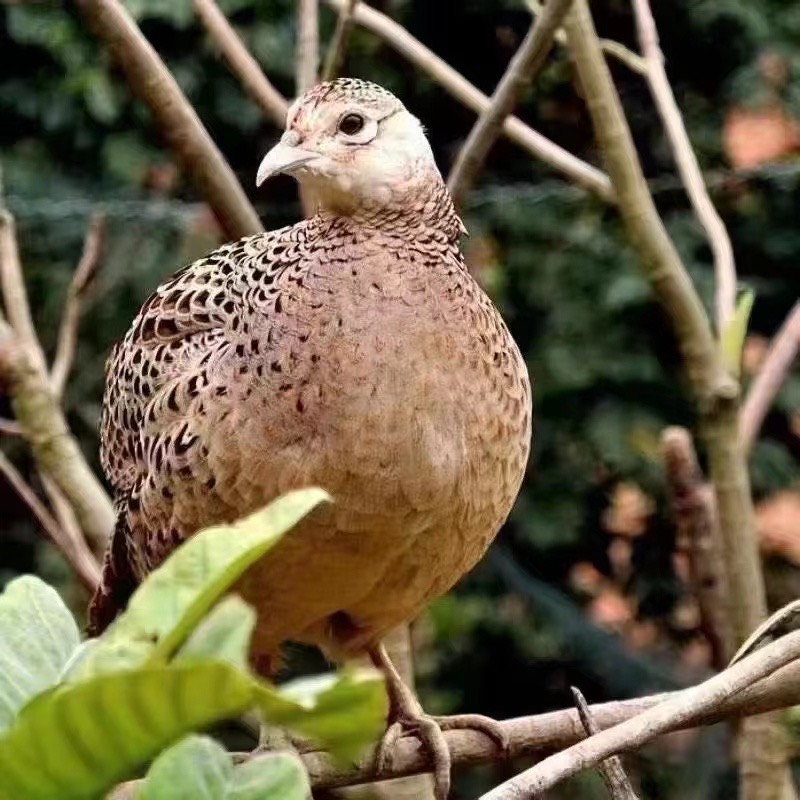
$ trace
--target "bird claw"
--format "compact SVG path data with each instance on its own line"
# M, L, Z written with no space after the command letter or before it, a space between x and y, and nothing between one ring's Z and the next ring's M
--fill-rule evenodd
M417 714L404 714L396 719L389 725L376 751L375 766L378 776L390 770L397 742L405 734L414 735L420 742L421 746L427 750L433 763L435 795L436 800L447 800L450 789L451 756L442 730L436 718L421 712Z
M436 800L448 800L451 781L451 757L443 731L474 729L487 736L495 743L502 753L506 753L509 745L508 738L500 723L488 717L475 714L467 714L448 716L433 716L421 712L413 714L406 712L394 719L387 729L376 751L375 766L378 776L390 770L397 742L404 734L413 735L419 740L422 747L426 749L433 763L435 794Z

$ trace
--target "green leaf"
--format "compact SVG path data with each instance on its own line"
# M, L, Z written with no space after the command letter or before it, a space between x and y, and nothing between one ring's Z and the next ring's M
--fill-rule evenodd
M311 795L310 785L302 761L291 753L273 753L260 756L234 769L233 778L226 800L307 800Z
M10 582L0 596L0 733L11 725L17 713L31 698L55 684L79 644L79 632L75 621L56 591L35 576L22 576Z
M256 614L253 608L237 595L230 595L222 600L198 626L177 653L175 661L208 658L224 660L242 669L247 669L251 638L256 622Z
M226 800L233 773L231 758L224 748L208 737L191 735L164 752L154 761L148 772L145 785L136 796L136 800Z
M102 676L78 683L65 685L40 695L23 710L0 743L0 800L93 800L186 733L241 714L253 705L255 684L250 677L227 664L207 662L146 668Z
M259 687L257 698L260 710L268 722L287 727L322 744L336 758L355 761L362 755L365 747L377 740L384 728L388 707L383 677L376 670L352 670L293 681L276 690L265 686Z
M302 762L291 753L265 754L234 769L230 755L224 748L208 737L190 736L178 743L158 757L149 770L144 786L135 800L306 800L310 795L310 788Z
M733 316L722 333L720 343L724 364L731 374L738 378L740 373L742 353L750 315L754 300L754 292L748 289L741 293Z
M232 524L208 528L196 534L183 544L157 569L149 574L133 595L126 610L111 627L105 637L102 647L113 647L121 641L137 641L155 644L149 656L149 663L165 662L174 654L216 602L252 564L264 555L283 535L320 503L331 499L322 489L310 488L289 493L278 499L265 508Z

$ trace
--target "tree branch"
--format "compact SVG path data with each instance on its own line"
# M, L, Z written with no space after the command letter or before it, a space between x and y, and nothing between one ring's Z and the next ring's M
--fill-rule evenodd
M59 329L56 352L50 372L51 383L55 397L61 400L74 358L83 299L96 274L101 252L106 219L101 213L95 213L91 217L84 240L83 251L70 283Z
M576 709L570 708L541 714L505 720L500 723L509 743L505 755L499 752L495 743L479 732L472 730L447 730L444 734L455 768L522 758L537 759L584 740L584 733ZM389 769L379 776L375 774L373 757L369 756L356 766L335 761L324 751L307 751L300 753L314 789L326 789L363 784L433 771L429 750L420 746L416 737L408 736L398 740ZM673 720L664 733L767 712L800 703L800 662L795 661L734 695L724 696L718 706L696 710L697 714L689 720ZM619 725L663 703L683 696L685 690L622 701L616 701L589 706L592 716L599 729L605 730ZM140 784L134 781L124 785L125 793L113 794L114 800L133 797Z
M621 760L617 755L601 761L600 768L603 779L609 794L613 800L639 800L624 770ZM583 695L577 687L572 687L572 692L581 722L587 736L598 734L599 730Z
M735 645L741 643L766 615L765 592L755 531L755 521L746 460L738 438L738 383L726 370L704 308L649 193L621 104L599 44L586 0L576 0L565 26L592 120L617 195L620 211L644 270L675 331L698 412L700 432L708 453L710 479L714 487L723 540L726 578L730 586L729 619L733 629ZM742 758L741 770L744 798L773 798L776 780L782 781L783 771L775 768L782 751L776 747L778 719L766 717L748 721L744 730L749 744Z
M426 73L461 103L479 114L484 112L490 105L489 98L398 24L385 15L361 1L354 11L355 22L381 38L416 66ZM608 177L601 171L571 154L529 127L516 117L510 116L505 121L502 128L504 135L535 157L543 161L566 176L572 182L608 201L613 201L614 195ZM339 12L348 0L326 0L327 4Z
M322 76L322 81L329 81L337 77L343 64L354 23L354 12L359 0L347 0L340 8L335 29L326 54Z
M647 66L645 73L653 99L666 131L680 175L697 216L706 233L713 255L716 280L715 300L716 310L716 327L718 335L722 335L734 313L736 301L737 279L732 245L726 228L711 200L696 156L691 144L665 70L663 53L660 48L657 30L648 0L633 0L639 40Z
M694 392L706 406L719 394L735 393L736 385L725 372L717 355L717 347L702 302L658 213L644 177L620 101L601 51L591 18L583 0L576 0L566 25L570 45L598 141L601 146L612 182L617 192L619 209L631 240L639 255L641 264L659 300L673 323Z
M722 542L713 491L705 481L699 466L691 435L684 427L669 427L663 431L661 439L666 484L677 532L676 539L689 557L691 587L700 607L703 631L712 648L714 667L724 669L735 650L734 637L730 619L729 590L723 568Z
M30 310L27 293L24 282L18 247L14 217L4 209L0 209L0 291L6 316L20 347L24 348L27 356L35 367L43 373L47 372L46 360L37 335Z
M279 128L283 129L289 105L286 99L275 88L265 75L214 0L193 0L194 11L232 72L240 82L268 119L272 120Z
M490 150L501 133L504 121L510 115L524 90L529 86L543 66L552 46L554 36L573 0L550 0L531 25L527 34L493 93L490 104L482 113L470 132L457 157L448 179L448 187L456 205L460 206L473 184Z
M233 239L260 232L264 228L237 179L173 77L119 0L75 0L74 5L88 26L107 47L126 77L131 90L148 106L159 128L188 175L192 176L219 220L227 236Z
M19 424L11 420L0 418L0 434L12 436L22 436L22 431Z
M100 580L100 568L99 563L87 546L83 536L60 526L4 453L0 450L0 471L34 515L45 535L56 547L63 556L84 586L90 593L94 591Z
M642 57L619 42L610 39L602 38L599 40L601 48L605 54L618 60L632 71L644 75L647 69L645 61ZM525 0L526 5L532 14L537 15L542 13L543 9L542 3L538 0ZM566 34L562 27L555 32L554 40L561 45L566 45L567 41Z
M295 89L298 96L317 82L319 53L318 12L318 0L297 0L297 40L296 63L296 84Z
M800 631L796 631L767 646L701 684L678 693L635 717L606 730L543 760L535 766L483 795L481 800L520 800L537 797L566 778L597 764L612 755L638 748L660 735L676 728L695 724L702 715L718 709L738 693L781 668L800 658Z
M783 324L774 337L763 363L750 388L743 404L740 419L740 437L742 447L747 454L751 451L769 408L788 374L800 348L800 301L793 307Z
M0 210L0 286L11 326L0 312L0 376L8 388L17 424L31 448L40 472L52 478L73 506L81 527L95 552L102 551L114 525L114 512L110 499L84 457L76 441L70 432L62 410L51 388L46 362L33 325L19 260L13 216L5 210Z

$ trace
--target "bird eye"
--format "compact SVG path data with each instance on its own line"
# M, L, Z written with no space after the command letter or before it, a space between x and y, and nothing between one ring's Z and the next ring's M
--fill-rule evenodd
M348 113L339 121L338 130L346 135L351 136L358 134L364 127L365 123L364 117L359 114L353 113Z

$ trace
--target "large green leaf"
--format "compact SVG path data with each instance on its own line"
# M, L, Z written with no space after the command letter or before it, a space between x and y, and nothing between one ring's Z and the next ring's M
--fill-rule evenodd
M270 723L283 725L313 739L336 756L354 758L378 736L386 716L386 698L381 677L375 670L296 682L281 690L262 683L229 664L221 662L186 662L102 675L45 692L25 707L0 743L0 800L89 800L124 778L184 734L206 727L216 721L236 716L257 705Z
M0 597L0 732L9 727L20 708L36 695L54 685L79 644L79 633L76 623L56 591L35 576L23 576L10 582Z
M226 661L242 669L247 669L251 638L256 622L256 615L254 609L237 595L230 595L219 602L193 632L178 652L173 663L183 660L218 659Z
M218 744L208 737L190 736L163 753L151 766L144 785L135 800L306 800L310 795L308 780L301 761L294 755L287 753L266 754L235 768L229 754Z
M301 761L295 756L289 753L275 753L261 756L235 768L227 800L307 800L311 795L307 774Z
M233 773L233 766L231 758L227 751L212 739L202 736L189 736L160 755L153 763L148 772L144 787L137 793L136 800L226 800Z
M206 662L147 668L100 676L83 682L64 685L39 696L23 710L0 743L0 800L91 800L131 773L185 733L206 727L216 721L241 714L253 705L255 685L250 677L225 663Z
M336 757L355 761L361 756L366 745L377 740L384 728L387 712L387 697L382 676L374 670L352 670L293 681L275 690L270 687L260 686L257 698L260 710L268 722L290 728L319 742Z
M78 674L86 674L85 670L97 670L105 662L105 649L119 648L121 642L142 642L151 648L146 659L152 664L166 662L174 654L217 601L253 563L263 556L283 535L320 503L330 499L322 489L310 488L289 493L276 500L264 509L229 525L217 526L200 531L183 544L157 569L148 575L132 596L127 609L110 628L99 647ZM133 668L142 662L133 658L126 666ZM117 659L111 659L116 669L124 664Z

